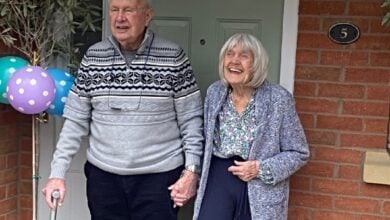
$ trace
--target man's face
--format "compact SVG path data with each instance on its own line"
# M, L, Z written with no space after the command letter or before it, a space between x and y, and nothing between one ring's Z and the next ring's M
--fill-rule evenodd
M111 31L115 38L125 50L133 50L137 49L142 41L145 27L149 25L153 15L152 9L147 6L146 1L140 0L109 0L109 11Z

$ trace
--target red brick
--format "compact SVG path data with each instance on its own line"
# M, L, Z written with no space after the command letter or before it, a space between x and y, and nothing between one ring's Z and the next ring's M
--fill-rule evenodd
M7 167L6 164L7 164L6 160L6 156L0 155L0 170L2 170L6 168Z
M310 220L310 213L308 209L300 208L292 206L289 206L288 211L288 220Z
M295 78L296 76L297 81L299 81L299 79L307 80L320 81L326 81L337 82L341 81L342 69L343 68L337 67L338 68L333 67L313 66L309 66L297 65Z
M358 220L389 220L389 217L385 217L377 216L381 214L379 213L377 213L377 215L374 214L372 215L361 215L360 219Z
M355 134L342 134L341 137L341 146L346 147L370 148L379 149L383 149L386 143L386 137L385 135L379 136L381 135L375 135Z
M297 116L299 116L300 121L302 125L305 129L310 128L314 128L314 116L313 114L309 114L301 113Z
M300 48L305 49L340 49L343 47L339 45L334 43L328 37L327 33L298 33L298 45L300 45Z
M32 194L32 180L28 181L20 181L20 187L19 185L20 193L23 194Z
M323 195L319 194L311 193L304 193L294 191L290 193L290 204L292 205L304 207L319 208L324 209L328 209L332 208L332 196Z
M310 178L308 177L297 175L293 175L290 179L290 186L291 190L305 190L309 191L310 189Z
M387 27L382 25L381 23L382 21L382 17L378 17L380 18L372 18L371 21L370 25L371 27L371 33L390 33L390 28Z
M9 112L5 112L1 114L0 115L0 124L3 125L13 124L15 123L15 119L17 115L18 114L14 111L7 111Z
M389 113L389 103L367 102L366 102L344 101L343 106L343 114L357 115L362 116L379 116L388 117Z
M348 11L348 15L359 16L376 16L382 13L382 9L379 2L371 2L363 1L361 2L350 2L349 5Z
M319 162L311 160L311 161L308 162L308 164L301 168L298 173L301 175L304 175L314 177L330 177L334 176L335 170L335 165L330 163Z
M372 54L371 52L370 58L371 62L371 66L375 66L390 67L390 52L373 52Z
M324 65L328 65L357 66L367 66L369 62L369 57L367 52L344 51L343 51L322 51L320 57L320 63Z
M344 2L336 1L300 1L299 8L299 13L303 15L341 15L345 13L345 6L346 6Z
M313 179L312 184L312 190L316 192L341 195L358 195L359 193L359 184L357 181L353 181L347 180L349 181L330 179Z
M383 211L386 215L390 215L390 201L385 201L383 207Z
M316 130L312 130L306 129L305 132L308 143L312 144L329 145L335 145L337 140L337 135L335 132L331 131Z
M326 31L328 32L331 27L335 24L342 22L343 23L349 23L354 25L358 27L360 32L363 33L368 32L370 27L370 20L366 17L355 17L331 16L333 17L326 16L328 17L323 17L322 22L322 31ZM347 45L345 49L348 49L349 46Z
M320 21L319 17L307 16L301 16L299 19L299 23L298 27L299 31L319 31L320 29Z
M372 184L362 183L361 188L361 193L363 196L379 198L390 200L390 185L386 185Z
M21 151L28 152L26 151L31 151L32 149L32 139L30 138L22 138L19 143L20 143Z
M319 86L319 92L318 96L327 98L327 97L348 98L363 98L365 93L365 87L361 85L340 84L328 83L320 83Z
M390 44L388 43L390 40L390 36L386 35L374 35L364 34L366 35L361 35L359 39L354 43L350 45L349 44L349 49L369 50L379 50L381 51L386 50L390 50Z
M21 157L20 161L21 159L20 164L23 166L32 166L32 155L29 153L21 153L20 157Z
M21 179L28 180L26 179L31 179L32 177L32 168L31 166L29 167L22 167L18 168L20 169L20 175Z
M326 147L316 147L315 152L315 158L316 160L333 162L343 163L360 164L362 160L363 155L362 155L361 151L350 149L341 149Z
M18 155L16 154L10 154L8 155L7 156L7 167L8 169L13 168L15 168L18 164Z
M299 64L318 64L319 62L319 58L318 51L314 50L312 50L298 49L296 53L296 63Z
M385 134L387 132L388 128L388 119L373 119L365 118L364 121L365 128L364 131L371 133Z
M336 100L320 98L296 98L296 107L298 112L307 112L328 113L336 113L337 111L338 104Z
M312 82L295 82L294 89L294 96L307 96L311 97L316 96L316 92L317 84Z
M378 84L375 86L380 86L378 85L383 84L387 85L390 81L390 70L373 68L348 68L346 69L346 73L345 80L348 82L369 83L374 83Z
M21 195L20 198L20 203L21 207L26 208L31 208L32 206L32 201L33 203L32 196Z
M5 185L3 185L1 186L0 184L0 201L6 198L6 189L7 189ZM1 212L0 214L1 216Z
M366 199L354 197L355 198L347 197L340 197L335 199L335 207L342 210L349 211L359 212L368 213L378 213L380 210L380 203L378 200L370 199Z
M389 99L390 95L390 86L385 85L381 86L377 86L373 85L375 86L368 86L367 91L367 98L371 100L382 100L386 101Z
M17 196L18 192L18 183L16 182L12 183L11 183L7 185L7 192L6 194L7 198L11 198Z
M10 212L14 210L16 210L17 206L17 199L15 198L10 198L12 199L1 200L0 203L0 213L5 213Z
M28 209L22 209L20 212L20 220L31 220L33 215L33 214L32 210Z
M6 218L5 220L18 220L17 212L16 211L12 211L14 212L7 213Z
M339 212L335 211L328 211L318 210L314 210L312 215L312 219L315 220L360 220L359 215L353 214L348 214L342 211Z
M317 128L326 129L338 130L351 131L362 131L363 129L363 123L362 119L353 117L342 117L332 116L318 115L317 118Z
M3 184L5 184L16 181L18 177L18 170L16 169L10 169L6 170L0 171L0 185Z
M347 165L339 165L338 176L339 178L343 179L360 180L361 180L361 176L362 170L361 166Z

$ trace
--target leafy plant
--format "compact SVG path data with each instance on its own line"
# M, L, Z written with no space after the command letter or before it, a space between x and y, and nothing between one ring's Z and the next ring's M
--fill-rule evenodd
M79 45L72 45L70 40L72 35L77 31L83 33L89 30L95 31L101 28L95 25L101 22L101 8L91 3L91 0L0 0L0 38L6 46L16 49L28 58L33 65L39 65L46 68L52 56L64 55L69 60L70 64L74 64Z
M387 11L382 20L382 25L389 26L390 26L390 0L384 0L381 6L382 7L386 9L386 11Z

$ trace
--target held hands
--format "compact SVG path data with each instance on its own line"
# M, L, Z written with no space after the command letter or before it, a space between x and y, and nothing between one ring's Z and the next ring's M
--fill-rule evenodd
M168 190L171 190L171 199L173 200L174 204L174 208L177 206L181 207L187 203L189 199L191 199L196 193L197 182L198 178L198 174L191 172L187 170L184 170L182 175L173 185L169 186Z
M234 175L235 175L243 181L247 182L257 177L260 167L260 165L259 161L255 160L250 160L248 161L234 161L235 165L229 167L228 170L230 172Z
M61 206L64 200L65 190L66 192L65 185L65 181L64 179L54 178L53 179L49 179L45 186L42 190L43 195L45 196L46 202L51 209L55 208L52 199L52 195L53 191L58 190L59 190L60 194L60 196L58 200L58 205Z

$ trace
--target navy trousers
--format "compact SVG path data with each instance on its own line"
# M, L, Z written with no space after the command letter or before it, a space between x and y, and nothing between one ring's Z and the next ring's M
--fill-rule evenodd
M118 175L106 172L100 169L88 162L87 161L84 168L87 179L87 198L92 220L177 220L177 216L178 208L173 208L173 203L170 197L170 192L167 188L179 179L183 167L177 168L171 171L153 174L133 175Z
M198 220L251 220L250 208L249 204L247 183L241 180L228 171L228 167L234 165L234 160L242 161L242 158L238 157L238 156L226 159L213 156L212 159L209 172L208 180L205 193L200 210L199 216Z

